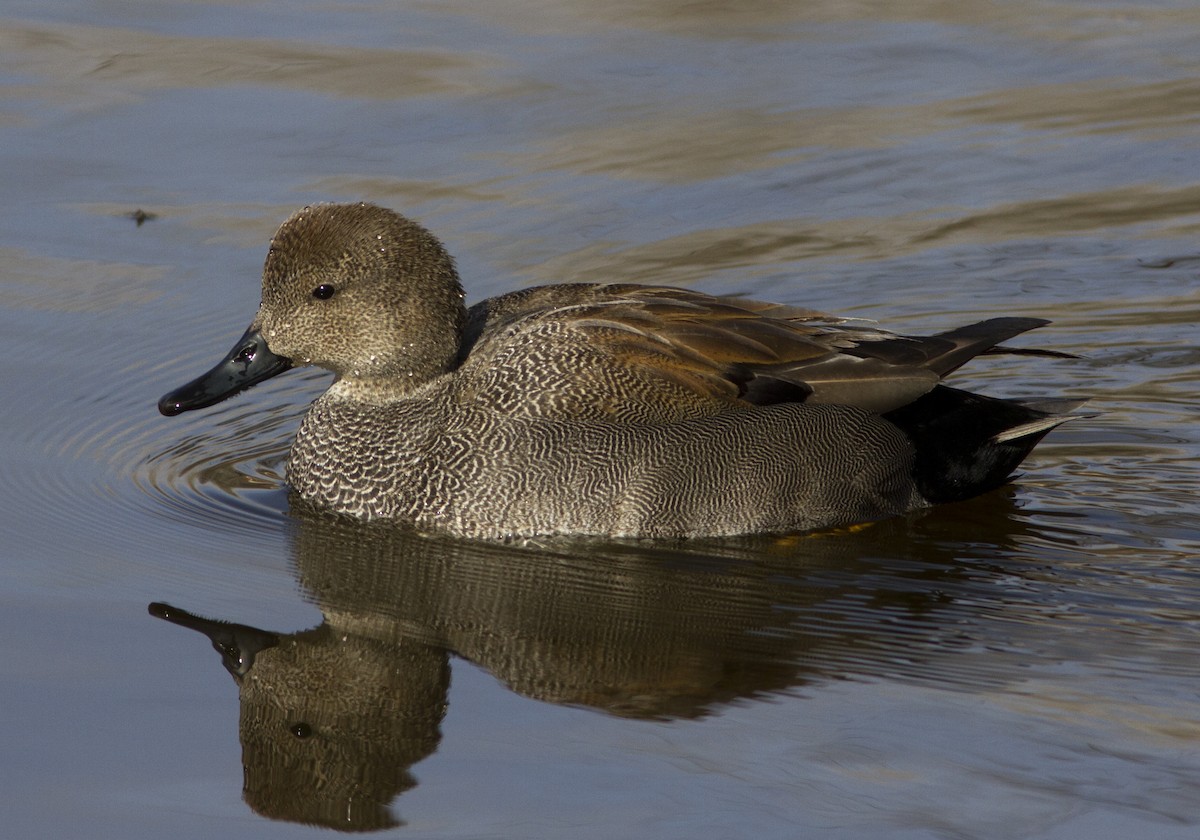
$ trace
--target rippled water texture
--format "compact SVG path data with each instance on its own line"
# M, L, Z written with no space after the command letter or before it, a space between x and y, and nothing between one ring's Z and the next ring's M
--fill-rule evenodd
M1200 600L1196 396L1200 378L1200 9L1193 2L536 2L16 3L0 9L0 347L0 520L3 524L0 804L4 837L176 838L329 836L311 823L411 837L450 838L1193 838L1200 832ZM955 381L996 395L1090 397L1093 416L1052 433L1013 485L979 500L843 533L680 545L485 546L336 523L291 508L280 477L299 414L328 379L296 372L207 411L167 420L153 409L157 397L215 363L250 321L268 236L295 207L314 201L361 199L383 203L424 220L456 253L471 299L554 279L651 281L753 295L925 332L1002 314L1053 319L1025 342L1080 355L1081 359L981 358Z

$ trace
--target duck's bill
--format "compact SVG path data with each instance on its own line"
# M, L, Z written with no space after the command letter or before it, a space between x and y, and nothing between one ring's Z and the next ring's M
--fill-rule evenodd
M242 336L223 360L205 374L162 397L157 406L163 415L173 416L189 410L201 409L216 404L256 384L288 370L293 365L290 359L276 355L270 351L264 338L257 329L251 328Z
M221 654L224 666L237 679L244 677L252 667L257 653L275 646L280 642L277 634L244 625L205 618L165 603L155 602L148 606L149 614L180 626L197 631L209 638L215 650Z

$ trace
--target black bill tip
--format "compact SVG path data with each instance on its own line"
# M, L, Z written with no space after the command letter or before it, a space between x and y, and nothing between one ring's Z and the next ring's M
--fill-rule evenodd
M260 382L292 368L290 359L271 353L265 339L257 329L251 327L238 341L227 355L208 372L163 396L158 402L158 409L164 416L175 416L185 411L205 408L222 401Z

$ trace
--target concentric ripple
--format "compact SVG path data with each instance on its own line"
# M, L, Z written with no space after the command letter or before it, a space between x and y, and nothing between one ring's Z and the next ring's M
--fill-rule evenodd
M4 421L0 434L10 455L3 463L13 474L0 476L0 503L46 521L52 532L34 528L33 540L70 536L85 546L99 540L123 553L176 544L183 537L207 546L228 545L231 535L239 545L279 544L287 498L282 475L288 447L301 415L320 388L321 372L298 372L213 408L178 418L161 417L154 406L158 390L167 390L171 381L205 369L206 359L198 357L165 361L149 372L137 364L121 369L99 355L83 360L69 371L70 383L60 383L77 393L86 389L96 396L74 400L70 407L48 418L34 395L9 400L0 410ZM42 375L39 382L53 381L53 376Z
M189 417L183 423L156 416L131 431L128 439L116 443L113 453L118 462L133 468L127 476L141 494L139 502L169 522L205 528L249 538L265 534L276 540L286 505L283 471L287 452L301 415L313 398L319 373L312 373L263 387L253 400L239 399Z

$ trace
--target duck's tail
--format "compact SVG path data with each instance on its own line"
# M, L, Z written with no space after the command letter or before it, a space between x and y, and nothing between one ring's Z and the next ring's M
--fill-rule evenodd
M1065 400L1018 401L992 398L940 385L915 401L883 416L906 433L916 452L913 475L920 493L932 503L959 501L981 494L1004 484L1042 438L1059 424L1088 415L1067 414L1085 401Z

